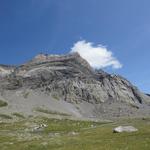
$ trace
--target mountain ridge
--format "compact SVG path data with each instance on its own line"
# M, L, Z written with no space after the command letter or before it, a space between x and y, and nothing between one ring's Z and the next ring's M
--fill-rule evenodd
M87 117L94 116L97 118L101 117L106 118L111 118L119 116L127 116L150 115L150 108L149 110L150 103L150 97L140 91L126 79L118 75L114 75L106 73L102 70L94 70L85 59L84 59L77 53L71 53L73 54L61 55L54 55L40 54L36 56L31 60L21 65L16 67L0 66L0 95L9 103L8 107L19 107L13 99L17 99L22 106L21 102L26 104L19 109L25 113L26 113L23 107L27 107L32 115L34 107L41 107L46 105L47 109L54 109L58 107L57 111L64 112L74 116ZM39 95L42 99L36 102L35 95ZM43 98L47 102L41 102ZM33 105L30 109L30 103L33 103ZM23 101L30 99L27 103ZM53 107L51 107L52 103L55 103ZM18 92L23 93L18 95ZM4 112L6 112L3 107Z

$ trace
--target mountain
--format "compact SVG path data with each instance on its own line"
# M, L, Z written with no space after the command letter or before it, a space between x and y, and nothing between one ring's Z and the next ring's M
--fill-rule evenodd
M89 118L110 119L120 117L135 117L150 116L150 97L140 91L126 79L118 75L114 75L106 73L102 70L95 70L89 65L87 61L82 58L78 53L71 53L73 54L61 55L54 55L40 54L35 57L31 60L19 66L14 66L0 65L0 99L8 104L8 105L4 107L0 107L0 113L6 114L10 114L17 112L21 113L27 116L31 115L34 116L40 115L63 116L69 116L75 118L82 118L80 119Z

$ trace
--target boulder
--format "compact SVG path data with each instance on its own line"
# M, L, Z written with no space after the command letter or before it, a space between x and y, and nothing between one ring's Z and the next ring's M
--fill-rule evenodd
M132 126L119 126L113 129L114 134L115 133L128 132L135 132L139 130Z
M70 136L74 136L80 134L77 132L71 131L73 132L69 132L68 135Z

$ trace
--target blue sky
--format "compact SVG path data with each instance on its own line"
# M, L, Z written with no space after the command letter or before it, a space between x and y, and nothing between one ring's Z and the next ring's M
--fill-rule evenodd
M30 59L39 52L58 54L68 53L76 42L82 40L93 43L96 45L100 44L106 46L110 50L123 66L121 69L114 69L110 67L105 68L105 70L119 74L126 77L128 79L142 90L150 93L150 71L149 67L150 49L150 1L148 0L0 0L0 64L20 64Z

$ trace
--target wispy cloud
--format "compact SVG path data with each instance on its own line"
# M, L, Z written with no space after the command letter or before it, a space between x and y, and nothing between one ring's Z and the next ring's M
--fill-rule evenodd
M82 57L88 61L91 66L97 69L108 67L111 67L117 69L122 67L122 64L114 57L112 52L105 47L106 46L100 45L94 46L92 42L86 42L85 40L81 40L81 41L76 42L72 48L71 47L71 52L78 52Z

